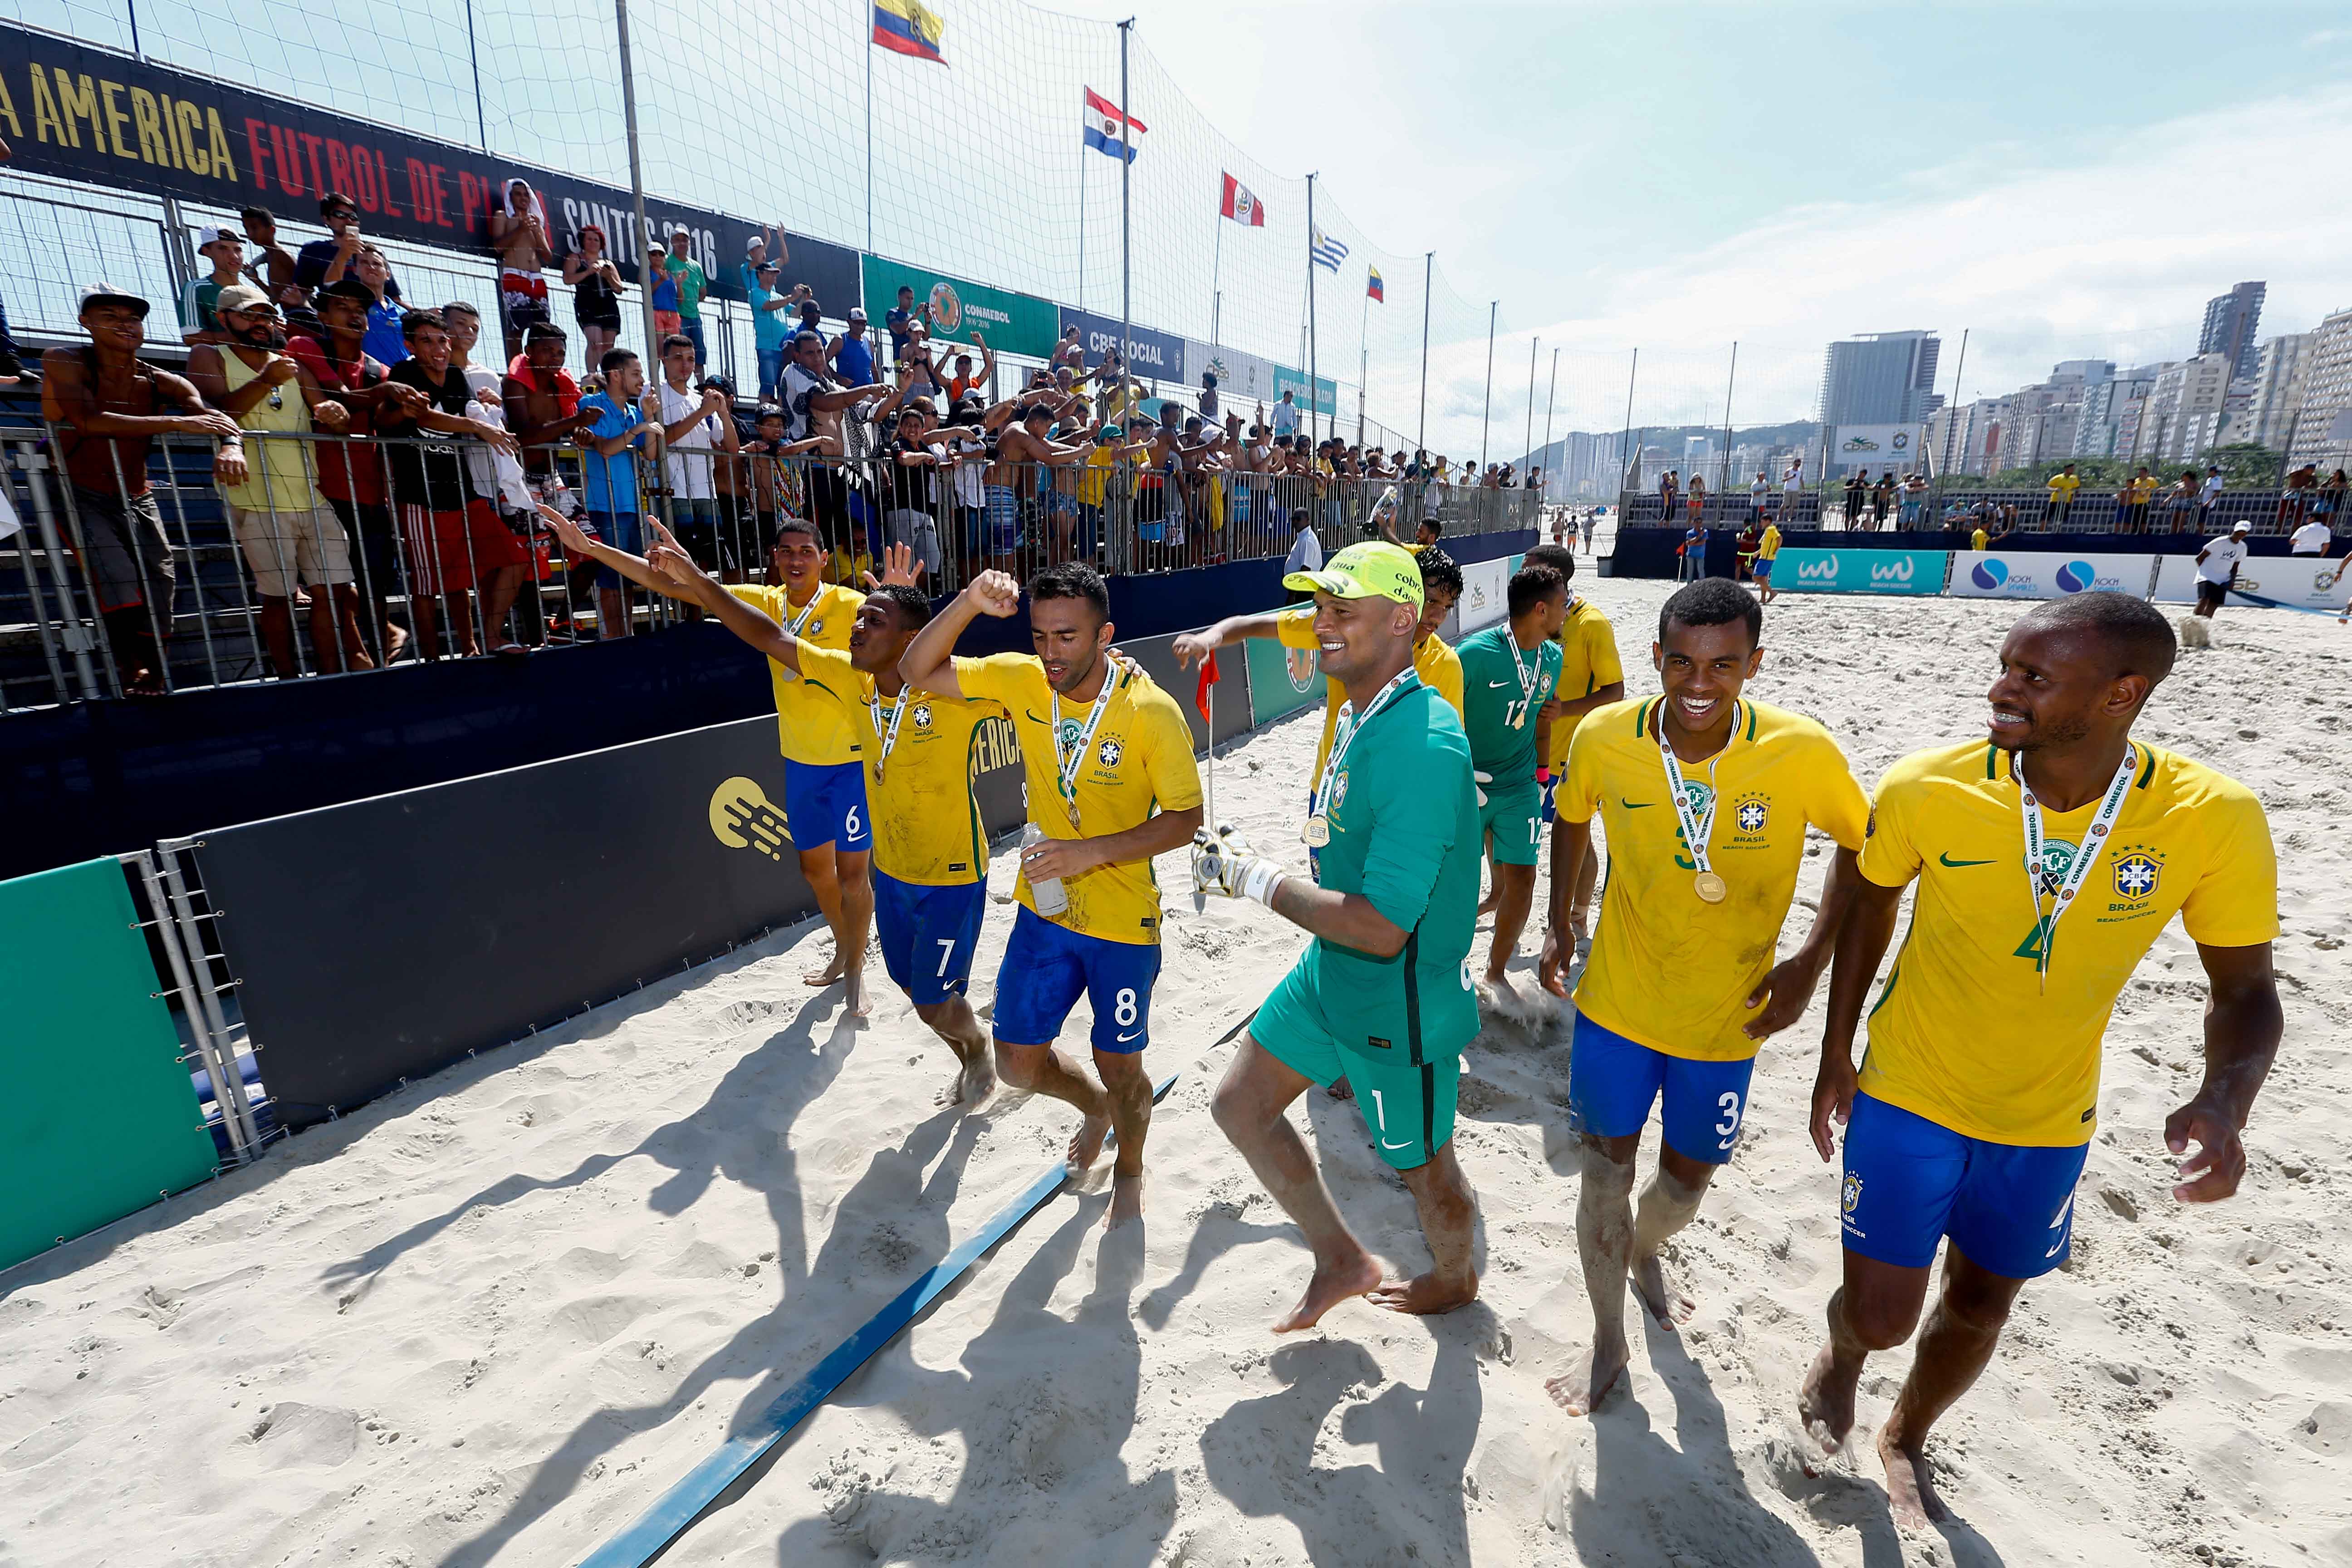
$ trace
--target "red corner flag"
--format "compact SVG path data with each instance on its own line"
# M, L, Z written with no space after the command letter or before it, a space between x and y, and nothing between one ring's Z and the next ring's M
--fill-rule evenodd
M1211 691L1218 679L1218 668L1213 652L1203 659L1195 696L1195 702L1205 724L1212 722L1209 702Z

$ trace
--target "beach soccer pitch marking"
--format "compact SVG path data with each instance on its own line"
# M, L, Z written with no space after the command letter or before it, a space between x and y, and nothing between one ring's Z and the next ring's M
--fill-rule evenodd
M1020 1194L787 1388L741 1431L704 1458L630 1525L581 1559L579 1568L644 1568L702 1517L722 1494L774 1448L869 1359L904 1330L989 1251L1063 1189L1071 1179L1066 1162L1057 1159ZM1211 1049L1230 1044L1255 1016L1255 1007L1215 1041ZM1183 1072L1180 1068L1154 1086L1154 1105L1164 1100Z

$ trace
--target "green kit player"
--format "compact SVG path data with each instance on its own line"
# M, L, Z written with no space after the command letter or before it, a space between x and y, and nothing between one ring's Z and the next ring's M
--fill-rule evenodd
M1462 1052L1480 1026L1469 962L1479 886L1479 816L1469 745L1454 710L1415 674L1413 650L1423 586L1412 555L1393 543L1364 542L1341 550L1321 571L1289 574L1284 586L1315 592L1314 627L1324 669L1348 694L1301 837L1318 851L1313 879L1254 852L1229 826L1198 833L1192 856L1195 882L1202 890L1256 899L1316 938L1254 1017L1213 1101L1216 1121L1308 1239L1316 1267L1306 1294L1276 1331L1304 1330L1339 1302L1361 1294L1397 1312L1442 1313L1475 1299L1472 1241L1476 1202L1451 1148ZM1415 1279L1383 1284L1380 1267L1345 1224L1286 1110L1309 1086L1346 1076L1380 1152L1413 1194L1433 1267Z
M1557 707L1553 695L1562 668L1563 649L1555 637L1567 618L1567 580L1555 566L1529 563L1514 574L1508 585L1508 621L1465 638L1456 648L1462 666L1464 719L1477 783L1482 835L1490 837L1495 879L1493 942L1486 976L1488 985L1510 989L1506 972L1531 909L1545 790L1549 782L1549 731Z

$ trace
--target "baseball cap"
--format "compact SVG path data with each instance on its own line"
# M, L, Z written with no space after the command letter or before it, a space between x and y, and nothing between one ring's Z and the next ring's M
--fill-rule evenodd
M217 242L225 240L233 241L242 246L245 237L239 233L223 226L205 226L198 228L196 237L196 247L200 249Z
M753 235L747 240L746 248L746 254L750 255L752 251L761 249L765 244L764 235Z
M867 314L862 307L852 307L847 313L845 320L851 322L866 322L868 319Z
M1291 573L1281 580L1285 589L1328 593L1337 597L1352 599L1382 597L1420 609L1423 597L1420 569L1410 552L1385 542L1368 542L1349 545L1331 557L1320 571Z
M233 311L245 312L264 309L275 316L276 307L265 290L250 283L240 283L222 288L215 301L215 311Z
M150 311L150 303L144 299L105 282L98 282L85 286L81 292L77 313L85 312L95 304L118 304L131 308L140 318L144 319Z
M2252 524L2248 520L2241 519L2234 523L2231 531L2233 534L2251 532Z
M338 298L350 299L371 308L376 303L376 296L366 285L351 277L318 289L316 298L320 300Z

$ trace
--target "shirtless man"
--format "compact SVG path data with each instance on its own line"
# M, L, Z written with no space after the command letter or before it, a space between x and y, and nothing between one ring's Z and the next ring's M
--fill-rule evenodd
M500 209L490 214L491 243L500 260L501 320L507 363L523 351L525 334L530 325L549 320L547 286L543 270L556 260L542 205L527 181L518 177L507 181Z
M984 552L993 569L1007 570L1024 533L1020 489L1024 475L1019 464L1067 467L1083 461L1090 447L1089 442L1057 443L1049 437L1058 417L1053 400L1041 396L1016 410L1013 421L998 434L994 454L982 475L987 510Z

